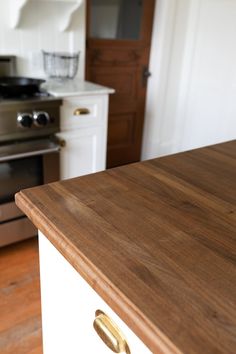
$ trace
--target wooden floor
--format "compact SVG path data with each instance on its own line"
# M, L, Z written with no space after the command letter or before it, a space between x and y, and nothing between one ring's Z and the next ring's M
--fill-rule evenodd
M0 354L42 354L41 335L40 295L39 276L38 245L36 238L0 249Z

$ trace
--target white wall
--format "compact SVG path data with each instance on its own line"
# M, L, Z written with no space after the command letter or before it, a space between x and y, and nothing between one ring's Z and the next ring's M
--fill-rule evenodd
M17 55L17 67L19 75L38 77L44 77L41 50L54 51L71 51L69 52L81 51L81 55L79 63L78 77L83 78L84 76L85 37L85 6L83 3L73 16L71 25L68 31L64 32L60 32L60 26L65 17L66 11L68 11L70 4L52 1L29 1L22 13L22 17L19 28L11 29L12 10L11 8L12 0L0 0L0 54L12 54Z
M150 158L229 140L236 138L236 23L236 0L157 0L150 64L151 77L148 84L148 90L142 155L142 159Z

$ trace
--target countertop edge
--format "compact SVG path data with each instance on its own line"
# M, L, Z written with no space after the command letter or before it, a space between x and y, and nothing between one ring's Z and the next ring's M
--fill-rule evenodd
M85 96L102 95L106 94L107 95L115 93L115 90L112 88L104 86L99 84L84 80L78 80L74 80L65 82L49 81L43 84L42 87L45 90L51 95L56 98L64 98L80 96Z
M60 93L54 91L48 90L49 94L56 98L61 98L61 99L70 97L83 96L89 96L109 94L113 94L115 91L111 89L107 90L103 89L105 90L95 91L97 90L91 91L80 91Z
M153 353L168 354L183 354L167 337L144 316L140 310L109 281L109 279L104 276L94 264L87 259L81 252L70 243L64 234L60 232L52 222L48 221L44 215L34 204L24 193L24 191L20 191L15 196L16 205L22 210L33 223L48 239L53 245L87 282L120 317L147 346Z

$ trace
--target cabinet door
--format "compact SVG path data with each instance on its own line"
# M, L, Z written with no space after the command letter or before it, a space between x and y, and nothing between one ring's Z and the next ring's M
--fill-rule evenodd
M106 153L106 128L102 126L97 127L77 130L72 132L64 132L57 135L63 141L65 145L61 148L60 157L60 175L61 179L71 178L84 175L91 173L97 172L105 169Z
M108 348L95 331L93 327L93 323L95 318L95 311L99 309L107 314L115 323L125 336L131 353L142 354L150 354L150 351L143 343L127 326L116 314L87 283L78 273L43 235L39 232L40 262L41 296L42 304L43 344L44 354L50 354L54 353L59 354L113 354L112 350Z

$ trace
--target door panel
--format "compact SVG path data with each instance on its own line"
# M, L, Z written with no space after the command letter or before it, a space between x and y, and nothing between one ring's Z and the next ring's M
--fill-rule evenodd
M134 0L130 1L118 0L88 0L88 26L86 60L86 78L90 81L114 88L116 93L110 97L108 129L107 164L107 168L140 160L144 116L147 79L143 77L144 69L148 67L154 8L155 0ZM134 21L134 28L131 28Z
M112 74L110 68L99 68L91 70L91 74L92 74L94 78L104 85L112 85L115 90L115 94L110 96L110 100L115 100L122 98L127 100L131 98L136 98L137 96L136 81L136 77L137 73L134 67L134 70L125 68L114 68ZM127 95L131 95L128 98Z
M103 48L97 49L92 52L91 59L91 64L95 66L104 65L111 66L119 64L120 65L129 65L127 66L137 65L139 62L141 55L140 51L133 49L126 48L122 48L122 44L121 42L118 48L114 47L113 49L107 48ZM98 42L97 40L97 44L99 44Z
M135 111L137 103L139 91L137 87L138 76L139 74L136 69L119 68L115 67L112 73L110 68L99 68L96 70L91 70L91 74L93 75L93 79L103 85L106 85L115 89L115 94L110 96L109 109L109 114L115 114L127 111Z
M133 143L133 137L134 139L133 133L135 126L135 115L131 113L132 114L126 113L128 114L118 115L111 115L110 125L111 127L109 137L108 145L116 147L120 145L120 147L131 146Z

